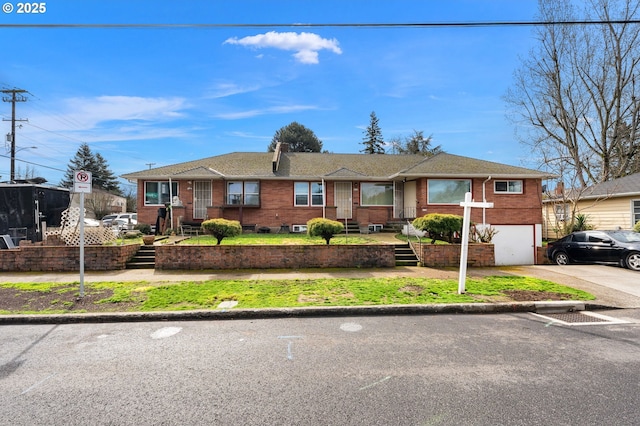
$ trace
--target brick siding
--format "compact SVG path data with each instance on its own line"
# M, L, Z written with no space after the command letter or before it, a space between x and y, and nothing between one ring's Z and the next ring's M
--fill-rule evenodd
M294 207L294 182L290 180L260 180L260 207L245 207L225 206L225 181L212 180L212 205L207 207L207 217L239 220L244 224L278 228L284 223L288 225L305 224L310 219L323 216L323 207ZM487 201L494 203L494 208L484 210L487 223L498 225L538 224L542 223L541 192L541 181L537 179L524 179L522 194L495 194L493 190L493 180L484 184ZM463 209L458 205L428 204L427 183L429 179L423 178L416 181L416 201L417 215L421 216L430 213L448 213L463 215ZM363 207L359 205L359 193L354 191L353 196L353 219L361 223L386 223L393 220L393 208L389 206L379 207ZM193 181L178 181L178 191L183 207L176 207L174 211L174 226L177 226L178 216L187 222L193 222ZM155 224L159 206L144 206L144 181L138 181L138 223ZM334 181L325 181L326 199L325 216L330 219L336 219L336 210L334 203ZM472 190L473 198L478 201L482 200L484 178L472 179ZM471 220L478 223L482 222L482 209L472 209ZM354 180L354 185L360 183Z

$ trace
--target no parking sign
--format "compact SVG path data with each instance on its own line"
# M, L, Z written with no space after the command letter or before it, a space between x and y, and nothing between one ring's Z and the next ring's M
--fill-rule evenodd
M88 171L79 170L81 171L74 171L74 192L79 193L92 193L92 173Z

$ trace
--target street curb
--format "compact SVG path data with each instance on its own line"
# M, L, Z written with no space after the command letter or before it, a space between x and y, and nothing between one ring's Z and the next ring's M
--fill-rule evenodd
M328 307L281 308L179 311L101 313L38 315L0 315L0 325L53 324L98 323L174 321L235 320L289 318L319 317L356 316L424 315L439 314L486 314L547 311L551 308L556 312L569 312L583 310L587 307L599 309L608 308L598 305L589 305L579 301L557 301L549 302L478 303L462 304L403 305Z

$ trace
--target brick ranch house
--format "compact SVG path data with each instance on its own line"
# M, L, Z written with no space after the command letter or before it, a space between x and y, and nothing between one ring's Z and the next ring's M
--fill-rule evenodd
M499 231L494 240L496 247L496 264L534 264L537 258L537 247L541 247L542 201L542 180L550 176L539 171L444 153L429 158L419 155L385 155L287 152L287 145L278 145L273 153L237 152L125 174L123 178L137 182L138 223L155 224L161 207L171 204L168 227L177 228L182 224L197 224L208 218L222 218L240 221L246 227L284 229L302 232L308 219L323 217L375 228L412 219L430 213L450 213L462 215L461 203L466 192L472 192L473 198L495 203L493 209L473 209L472 221L479 224L489 224Z

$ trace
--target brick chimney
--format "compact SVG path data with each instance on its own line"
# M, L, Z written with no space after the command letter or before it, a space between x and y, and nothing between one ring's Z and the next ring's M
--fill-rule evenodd
M281 155L281 153L286 152L288 152L288 144L279 142L277 142L274 152L273 158L272 161L272 172L275 173L278 171Z

